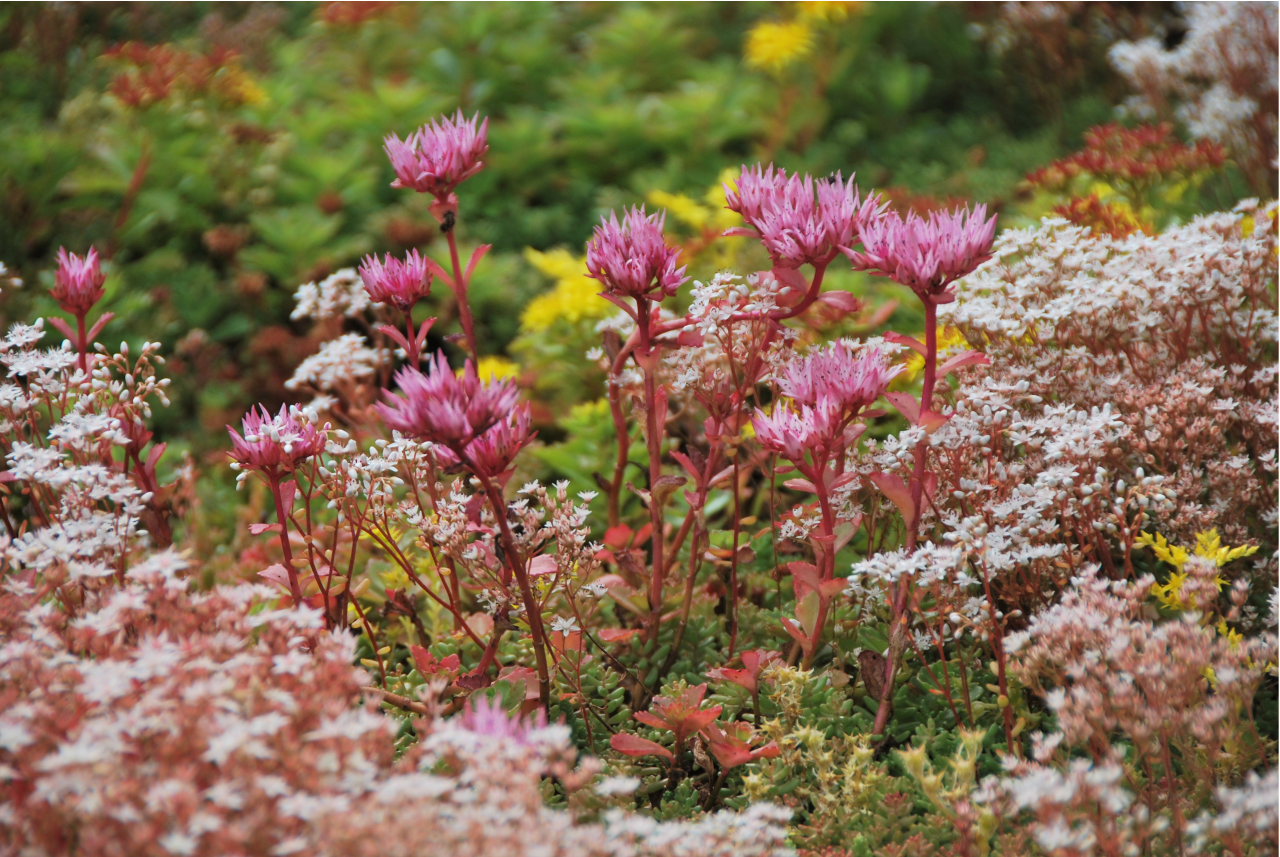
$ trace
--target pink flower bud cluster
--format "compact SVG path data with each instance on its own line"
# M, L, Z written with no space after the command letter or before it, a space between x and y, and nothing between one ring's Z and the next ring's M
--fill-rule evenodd
M614 212L597 227L587 246L586 260L589 276L602 282L608 292L617 297L660 299L675 294L679 286L686 281L684 267L676 268L680 249L666 246L663 235L665 212L647 215L642 207L626 213L620 225Z
M971 213L967 207L953 212L932 212L925 219L911 212L904 221L896 212L890 211L861 225L859 232L864 249L860 253L846 247L841 249L856 268L888 276L911 289L924 300L945 304L954 298L946 291L952 282L968 274L989 258L994 238L996 217L986 218L986 206L978 205Z
M268 476L295 470L300 463L322 452L325 448L327 438L325 433L314 426L298 410L285 407L273 418L264 407L259 406L257 410L251 409L242 420L243 436L227 425L232 445L231 455L235 469L260 472Z
M487 137L488 118L477 124L478 114L467 120L459 109L453 118L443 117L424 125L402 141L394 134L384 137L384 148L397 176L391 187L411 188L420 193L429 193L442 201L446 200L458 184L477 173L483 166L482 158L488 150Z
M438 455L444 464L461 463L487 476L496 476L507 470L517 454L531 439L529 407L516 404L518 392L511 380L492 377L486 382L480 381L472 363L468 360L460 377L454 374L440 351L424 373L408 366L396 374L396 381L402 395L383 392L387 402L378 404L378 410L389 427L404 434L439 445Z
M813 353L787 367L779 380L779 387L787 399L776 404L770 415L758 410L752 420L757 439L762 446L797 463L804 461L806 451L818 457L828 454L854 419L884 393L901 367L887 365L876 349L855 357L844 343L838 343L831 348Z
M772 164L768 167L743 168L736 187L725 185L727 207L741 215L750 227L729 230L726 234L757 236L778 266L796 268L803 264L820 265L829 263L839 249L850 246L855 240L861 225L879 215L881 210L879 199L873 195L861 200L852 176L846 184L838 172L831 178L815 181L808 175L788 175L784 169L775 169Z
M101 270L97 251L92 247L83 258L60 247L58 255L58 266L55 276L55 284L50 293L63 310L82 319L104 294L103 284L106 278Z
M419 300L429 296L432 280L432 273L425 259L414 249L406 254L404 261L394 258L388 254L383 262L379 260L376 254L365 257L359 271L365 290L374 303L390 303L403 313L408 313Z

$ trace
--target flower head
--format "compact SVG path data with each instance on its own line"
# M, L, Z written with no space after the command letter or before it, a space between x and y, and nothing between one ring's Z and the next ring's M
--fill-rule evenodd
M431 272L426 262L416 250L410 250L403 262L388 255L381 263L375 255L366 256L359 270L366 292L374 303L390 303L403 312L408 313L417 301L429 295L432 278Z
M461 182L475 174L483 167L482 157L487 151L487 118L477 126L478 114L467 121L460 110L452 117L441 117L426 124L402 141L394 134L384 137L384 147L397 176L391 187L410 188L422 193L429 193L444 201Z
M396 381L402 396L383 391L387 402L378 404L378 409L389 427L419 439L434 442L457 454L473 441L513 412L518 394L515 386L509 379L493 378L486 382L480 381L473 365L468 361L459 377L449 367L442 352L437 352L434 361L428 361L428 372L424 373L412 367L405 367L396 374Z
M758 409L752 419L752 425L757 441L767 450L781 454L793 462L803 462L807 451L817 452L826 449L836 438L841 431L839 405L833 401L824 397L815 408L804 404L796 408L784 402L779 402L768 415Z
M531 733L546 726L545 712L539 709L535 717L528 718L512 717L507 713L499 699L486 699L483 694L476 694L460 716L460 726L473 734L493 739L509 739L521 744L529 744Z
M741 215L749 227L729 230L726 234L758 236L777 265L794 269L802 264L826 264L840 248L850 246L861 224L879 213L879 199L873 195L862 200L852 178L846 184L839 173L816 182L808 175L787 175L786 170L759 166L743 169L735 187L725 186L727 207Z
M242 421L243 436L227 425L232 444L231 456L237 469L267 473L291 472L303 461L323 451L327 439L325 433L314 426L299 410L285 407L273 418L264 407L260 406L255 410L251 408Z
M813 407L824 399L832 401L847 415L851 416L875 402L884 392L901 367L887 365L876 348L855 357L846 342L838 342L827 348L813 351L787 365L778 381L781 392L796 403Z
M516 456L532 439L534 433L530 433L530 409L528 403L522 403L512 412L466 446L464 453L468 467L478 473L490 478L499 476L509 469Z
M943 304L952 298L946 291L951 283L973 271L980 264L989 259L995 231L995 217L986 220L986 206L978 205L971 213L968 208L930 213L927 219L910 212L904 221L896 212L889 211L879 218L869 219L860 225L859 233L864 249L860 254L845 246L841 248L857 268L888 276L916 292L922 298Z
M777 74L793 63L807 56L812 50L814 43L813 31L807 23L802 21L787 22L763 22L756 25L748 34L745 49L747 65Z
M675 266L681 250L666 246L663 236L665 212L646 215L643 207L632 207L620 225L614 212L595 229L593 238L588 242L586 260L589 276L603 283L607 292L617 297L654 298L658 300L676 293L679 286L687 279L683 276L685 268Z
M96 249L91 247L83 259L61 247L58 254L58 266L55 276L55 284L50 293L63 310L78 317L86 315L92 307L104 294L103 285L105 278L101 270Z

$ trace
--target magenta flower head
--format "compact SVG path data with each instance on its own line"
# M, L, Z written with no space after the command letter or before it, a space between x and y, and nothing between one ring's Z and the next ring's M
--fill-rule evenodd
M432 279L432 274L426 262L416 250L410 250L403 262L387 254L383 262L379 261L376 254L365 257L359 271L369 298L376 303L390 303L402 312L408 313L417 301L429 295Z
M802 264L827 265L840 248L852 244L861 223L880 214L879 199L874 195L861 200L852 176L846 184L839 173L815 182L809 175L787 175L786 170L757 166L749 169L744 167L735 188L725 184L727 207L741 215L749 227L728 230L725 234L758 237L776 264L781 267L797 268Z
M491 739L509 739L521 744L531 743L532 733L547 726L545 711L538 709L536 715L526 718L508 715L502 704L500 699L486 699L483 694L474 694L456 722L462 728L476 735Z
M798 404L816 407L824 399L833 402L846 418L852 418L883 395L892 379L901 371L902 366L888 366L877 349L872 349L856 357L845 342L836 342L831 347L813 351L787 365L778 381L781 392Z
M905 221L894 211L862 224L859 232L863 248L861 254L846 247L841 248L856 268L887 276L911 289L924 300L943 304L953 299L949 286L988 259L994 239L996 217L986 218L986 206L978 205L971 213L967 207L951 212L933 212L925 220L911 211Z
M294 471L300 463L322 452L325 448L327 438L325 433L314 426L298 410L283 407L274 419L265 408L259 406L257 410L251 409L242 420L243 436L227 425L232 444L230 455L234 461L233 468L247 472L254 471L270 476Z
M104 293L103 285L105 278L101 270L96 249L91 247L83 259L61 247L58 254L58 266L55 276L55 284L50 293L63 310L79 318L85 316Z
M645 209L632 207L620 225L614 212L596 228L587 246L586 260L589 276L602 282L606 288L605 296L660 300L674 294L685 280L685 267L676 267L680 249L666 246L663 235L665 211L646 216Z
M487 118L477 126L478 114L467 121L460 110L452 118L443 116L424 125L402 142L394 133L384 138L384 148L398 177L390 186L400 188L411 188L419 192L431 194L444 202L459 184L483 168L482 158L488 150L487 137Z
M769 415L758 409L751 420L757 440L765 449L782 455L794 463L804 463L806 452L812 452L816 458L824 457L843 429L839 404L824 397L815 408L808 405L794 405L788 402L778 402Z
M478 474L491 478L502 477L511 466L516 456L532 439L533 435L530 431L530 411L528 403L520 405L506 418L496 424L470 443L464 451L467 466Z
M461 377L455 376L441 352L437 352L434 361L428 361L428 370L425 374L413 367L405 367L396 374L396 382L403 396L384 391L385 402L376 406L389 427L410 436L438 444L460 456L467 445L511 414L516 405L518 392L511 380L492 377L486 382L479 381L473 364L468 359Z

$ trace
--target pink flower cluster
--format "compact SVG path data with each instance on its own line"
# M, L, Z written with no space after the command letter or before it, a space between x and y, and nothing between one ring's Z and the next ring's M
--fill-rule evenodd
M851 246L863 224L881 215L880 199L873 195L861 200L852 176L846 184L839 173L815 182L809 175L788 175L784 169L775 169L772 164L768 167L744 168L735 187L725 184L727 207L741 215L750 228L730 229L726 234L758 237L777 265L794 269L805 263L816 266L828 264L840 248Z
M978 205L971 213L967 208L953 212L931 212L926 219L911 212L905 220L892 210L862 224L859 232L864 249L859 253L847 247L841 249L857 268L888 276L913 290L921 299L935 303L945 303L953 299L946 291L951 283L973 271L978 265L990 258L990 249L994 240L996 217L986 218L986 206Z
M293 471L302 462L324 451L327 438L298 411L283 406L274 419L264 407L259 406L257 410L251 409L242 420L243 436L227 425L232 444L230 455L238 467L248 471L257 471L269 476Z
M50 293L63 310L79 318L83 318L104 294L103 284L106 278L101 270L96 248L91 248L83 258L60 247L58 255L58 267L55 274L55 284Z
M518 391L509 379L492 377L486 381L480 380L471 361L467 361L461 374L457 375L450 369L442 352L437 352L426 373L407 366L395 375L402 396L383 391L386 402L376 406L389 428L418 439L433 442L444 449L436 451L446 464L459 462L487 476L495 476L507 470L516 454L531 440L529 405L517 405Z
M679 249L666 246L663 235L665 213L646 214L642 207L630 209L620 224L614 212L597 227L587 246L586 260L589 276L602 282L607 292L614 296L660 300L675 294L680 285L686 281L684 267L677 268Z
M488 150L487 136L488 118L477 126L478 115L467 120L459 110L453 118L443 117L424 125L402 141L394 133L384 138L384 148L397 176L391 187L410 188L421 193L429 193L444 202L459 184L477 173L483 166L482 158Z
M404 261L394 258L388 254L383 262L375 255L366 256L359 270L366 292L374 303L390 303L404 313L408 313L418 301L429 296L432 280L432 271L427 262L415 249L406 254Z

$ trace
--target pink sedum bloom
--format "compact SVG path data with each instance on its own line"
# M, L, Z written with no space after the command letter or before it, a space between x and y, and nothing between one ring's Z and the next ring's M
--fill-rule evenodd
M79 318L83 318L104 294L103 284L106 278L101 270L97 250L91 247L83 259L61 247L58 254L58 266L55 276L55 284L50 293L63 310Z
M389 427L408 435L444 446L456 455L474 440L512 414L519 393L511 380L493 377L487 382L480 382L472 363L468 360L461 375L457 377L448 365L442 352L437 352L434 361L429 360L426 374L412 367L405 367L396 374L396 382L403 396L384 391L385 402L376 406Z
M813 351L787 365L778 381L781 392L798 404L814 407L824 399L830 399L846 414L853 414L869 406L883 395L889 384L903 367L886 365L878 350L873 349L860 356L855 356L845 342L837 342L828 348Z
M540 708L534 716L527 718L509 715L503 707L499 699L486 699L483 694L474 694L460 717L460 726L473 734L489 739L508 739L520 744L530 744L532 733L546 727L546 714Z
M327 438L325 433L319 430L297 411L282 407L274 419L264 407L259 406L257 410L251 409L242 420L243 436L227 425L232 444L230 455L238 469L259 472L269 476L295 470L298 464L324 451Z
M588 243L586 258L589 276L603 283L608 294L617 297L645 298L659 300L675 294L679 286L686 281L684 267L676 267L680 249L666 246L663 234L665 211L648 216L642 207L626 213L620 225L614 212L595 229L593 237Z
M802 264L827 265L840 249L853 243L861 224L879 214L879 199L873 195L862 200L852 178L846 184L839 173L830 178L814 181L809 175L788 175L784 169L775 169L772 164L768 167L743 168L735 188L725 185L727 207L741 215L749 227L729 230L726 234L758 236L778 267L797 268Z
M384 137L384 148L397 176L391 187L410 188L422 193L429 193L444 202L461 182L474 175L483 167L482 158L488 150L487 137L487 118L477 126L478 114L467 121L460 110L452 118L444 116L424 125L402 141L394 134Z
M415 250L410 250L403 261L388 255L381 262L376 255L366 256L359 270L366 291L373 302L391 304L404 313L409 312L418 300L429 296L432 279L432 274L425 259Z
M530 408L526 402L517 407L509 416L496 424L466 446L464 453L467 465L477 473L492 478L504 474L511 466L516 456L533 438L530 428Z
M814 407L803 405L795 407L785 402L778 402L769 415L758 409L752 419L752 424L757 440L765 449L782 455L793 462L804 462L806 452L820 453L830 446L842 430L839 405L832 400L824 398Z
M989 258L994 238L996 217L986 218L986 206L978 205L971 213L967 207L951 212L932 212L926 220L911 212L904 221L896 212L889 212L862 225L859 232L864 250L860 253L846 247L841 248L856 268L887 276L912 289L923 299L939 303L947 303L954 298L947 290L954 281L968 274Z

